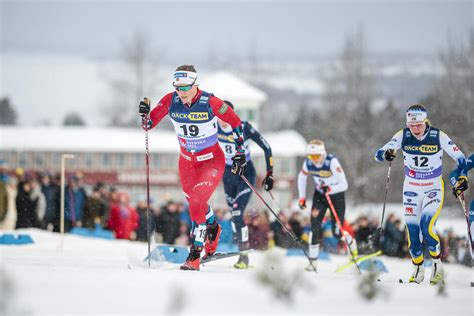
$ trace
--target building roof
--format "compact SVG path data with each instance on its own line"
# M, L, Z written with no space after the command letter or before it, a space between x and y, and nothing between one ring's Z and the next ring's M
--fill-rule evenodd
M239 108L237 109L258 109L267 98L265 93L232 74L228 72L216 72L201 76L200 87L201 89L212 93L223 100L229 100Z
M84 127L48 127L2 126L0 130L0 151L35 151L58 152L118 152L143 153L145 149L145 132L139 128L106 128ZM265 133L265 137L272 148L273 154L277 156L300 156L305 154L306 141L298 132L291 130L286 130L274 133ZM178 153L179 147L174 131L162 130L151 130L149 134L149 152L172 153ZM257 144L252 144L252 153L257 156L263 155L263 151L258 148Z

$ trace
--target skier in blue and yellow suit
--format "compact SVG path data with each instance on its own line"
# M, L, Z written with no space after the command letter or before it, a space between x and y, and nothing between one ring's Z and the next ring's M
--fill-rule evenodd
M404 216L407 226L409 250L414 266L414 270L408 282L422 283L424 276L424 270L423 241L427 244L430 255L434 261L433 265L430 283L435 284L444 282L444 270L441 263L440 254L440 241L435 231L435 225L442 209L444 198L444 183L442 179L442 158L444 150L457 164L458 176L456 180L456 190L462 192L468 188L466 160L464 155L447 134L429 124L426 108L418 103L409 107L406 113L406 128L396 133L389 142L375 153L375 160L380 161L391 161L395 158L396 150L401 149L403 153L405 176L403 187L403 202L405 210Z

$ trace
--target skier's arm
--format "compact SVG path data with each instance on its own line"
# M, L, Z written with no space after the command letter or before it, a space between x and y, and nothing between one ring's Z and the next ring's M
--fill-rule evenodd
M307 179L309 172L306 165L306 159L305 162L304 162L301 170L298 176L298 195L299 199L305 199L306 197L306 191Z
M158 125L159 122L169 113L169 109L172 101L173 93L168 93L160 100L156 106L151 112L149 118L148 125L148 129L151 129Z
M341 166L337 158L333 158L331 161L330 168L332 173L334 177L334 181L333 181L327 185L329 185L331 190L331 194L333 194L346 191L348 188L348 184L344 171Z
M447 134L441 131L440 134L440 141L441 147L457 164L457 172L459 173L459 177L467 177L467 162L465 156L456 144L451 140Z
M376 151L374 158L377 161L381 162L384 160L390 161L394 159L395 157L395 152L399 149L401 148L401 144L403 135L403 130L400 130L394 135L390 141L383 146L383 147Z
M260 133L248 122L244 124L244 133L248 138L253 140L264 152L265 156L267 170L267 174L269 174L273 173L273 164L272 151L270 146L268 143Z

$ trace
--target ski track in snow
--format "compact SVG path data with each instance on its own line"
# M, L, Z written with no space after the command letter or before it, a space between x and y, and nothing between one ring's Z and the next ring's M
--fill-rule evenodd
M445 295L438 295L438 287L429 285L430 267L426 269L425 281L422 285L408 284L406 280L411 272L411 260L380 257L390 271L380 275L381 282L376 283L380 294L370 301L363 299L357 289L360 278L354 267L340 273L334 273L335 269L348 260L345 256L331 255L331 261L319 261L318 273L301 271L307 264L306 257L285 257L282 248L271 252L280 258L282 265L275 264L271 272L273 276L287 276L302 273L305 283L294 289L292 303L274 296L271 290L257 281L257 274L262 270L269 253L256 251L249 254L252 268L245 270L236 270L231 266L237 261L235 257L208 263L202 267L200 272L180 271L177 264L152 261L151 270L143 260L147 254L147 244L137 242L95 239L70 235L65 235L63 252L58 251L60 239L58 234L31 229L17 231L30 234L36 244L19 246L0 246L0 268L4 293L0 305L6 304L6 315L144 315L257 314L368 315L473 315L473 289L469 285L473 279L472 270L460 265L446 264L447 282ZM398 282L399 278L403 278L403 285Z

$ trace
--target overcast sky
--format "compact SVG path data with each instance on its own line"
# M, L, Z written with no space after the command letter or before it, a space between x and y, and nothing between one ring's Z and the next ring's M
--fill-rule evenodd
M455 42L465 41L472 23L473 10L472 1L448 0L411 1L365 0L341 1L337 0L315 1L150 1L24 1L20 0L10 1L1 0L1 51L49 52L75 54L96 57L109 57L117 54L120 40L127 37L135 30L148 32L154 45L165 49L168 58L181 58L185 56L203 56L211 50L227 52L233 50L241 54L246 54L253 45L260 55L283 56L306 56L316 54L333 54L340 51L346 34L359 24L363 25L370 52L385 52L436 53L446 40L446 33L450 33Z

